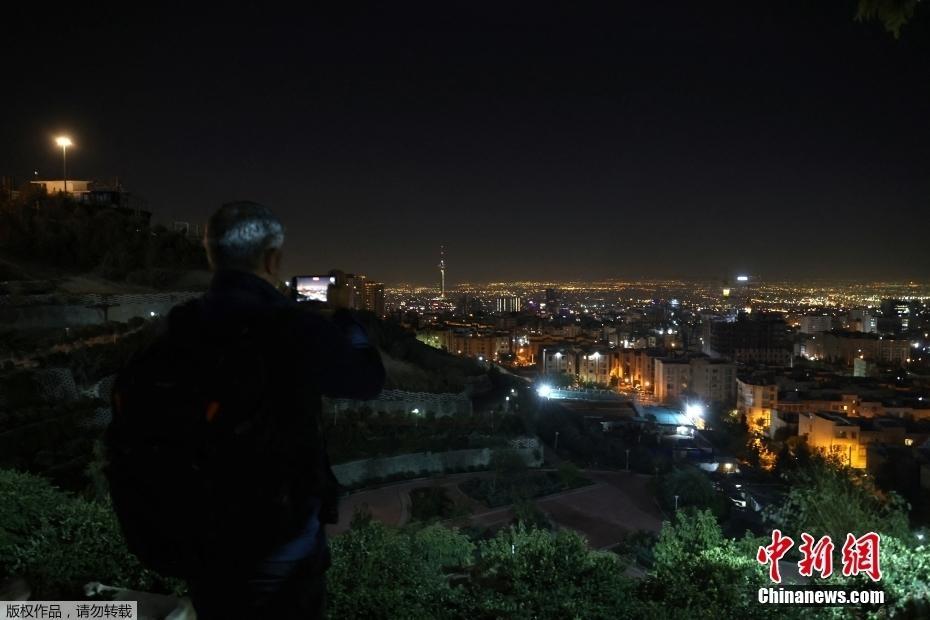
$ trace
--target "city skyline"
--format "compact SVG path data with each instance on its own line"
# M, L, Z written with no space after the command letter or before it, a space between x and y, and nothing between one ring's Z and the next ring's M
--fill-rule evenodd
M9 58L28 48L29 71L18 77L19 91L41 95L7 99L1 125L0 175L58 178L62 154L53 137L66 133L74 142L68 151L68 173L77 179L119 177L128 189L146 199L158 222L201 222L222 201L251 198L277 210L289 230L284 270L298 274L345 267L391 282L434 282L437 248L446 245L449 283L498 280L566 280L642 277L723 278L742 271L766 278L924 279L930 275L930 259L921 222L930 196L930 127L923 121L930 98L930 44L925 19L908 24L897 40L876 22L856 22L854 5L825 7L796 2L745 6L618 7L609 12L499 9L492 16L460 6L435 14L389 10L362 15L237 12L178 20L172 12L120 16L105 25L78 13L65 17L53 37L43 22L23 13L2 45Z

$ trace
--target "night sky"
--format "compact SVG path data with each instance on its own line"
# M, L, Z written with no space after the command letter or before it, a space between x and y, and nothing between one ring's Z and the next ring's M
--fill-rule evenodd
M930 279L930 28L925 10L896 40L878 24L854 21L855 1L625 3L608 14L545 10L538 4L433 3L439 10L328 13L243 10L198 16L184 10L115 15L83 5L71 11L24 14L5 7L0 49L5 87L0 98L0 176L60 178L60 156L52 137L66 131L77 144L69 153L69 178L120 178L127 188L145 198L157 221L202 220L223 201L252 198L277 210L288 229L286 272L314 273L336 267L390 282L434 282L440 243L446 244L449 282L663 276L720 278L741 270L766 278Z

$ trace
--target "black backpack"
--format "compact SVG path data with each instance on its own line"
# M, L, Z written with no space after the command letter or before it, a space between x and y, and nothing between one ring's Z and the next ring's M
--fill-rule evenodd
M108 462L106 470L112 501L129 548L145 565L162 575L192 579L220 563L248 563L299 531L310 514L306 499L314 491L305 476L323 443L314 444L315 430L299 399L299 386L286 385L289 360L284 347L288 317L283 314L266 316L228 328L220 335L210 333L199 300L175 308L169 317L169 329L127 364L116 377L112 397L113 418L105 434Z

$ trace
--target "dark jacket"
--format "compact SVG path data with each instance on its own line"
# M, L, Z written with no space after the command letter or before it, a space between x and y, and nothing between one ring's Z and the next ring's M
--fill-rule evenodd
M288 491L299 511L294 531L267 532L269 549L298 534L301 525L316 514L319 523L334 523L337 519L338 484L330 468L322 430L321 396L366 399L376 397L383 387L385 373L378 351L370 344L364 331L348 311L337 311L330 320L291 300L262 278L245 272L221 271L215 274L208 292L195 303L193 313L180 307L169 316L168 331L187 332L187 337L205 341L208 346L221 347L232 339L242 338L246 330L254 330L268 346L270 364L266 390L274 402L274 455L282 464L276 466L282 475L265 476L289 480ZM248 471L242 470L236 476L248 476Z
M378 351L371 346L363 329L346 311L337 311L331 321L316 313L302 310L297 302L291 300L262 278L249 273L236 271L220 271L215 274L208 291L202 298L207 325L217 332L232 335L241 324L257 319L269 319L283 309L289 309L300 317L295 323L289 340L295 354L301 361L301 384L293 387L312 390L317 412L319 408L319 395L367 400L378 396L383 386L385 374Z

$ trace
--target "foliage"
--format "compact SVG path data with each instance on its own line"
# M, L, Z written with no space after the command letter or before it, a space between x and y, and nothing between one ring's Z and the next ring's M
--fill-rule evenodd
M521 455L513 449L502 449L493 451L491 456L490 467L497 479L515 476L526 471L527 467L526 463Z
M516 416L504 416L504 421L495 427L495 433L491 434L487 419L477 414L436 417L417 415L405 412L383 413L373 413L364 407L354 411L348 411L325 417L324 423L330 460L335 463L358 459L419 452L438 452L461 449L488 448L499 448L507 445L507 438L513 435L504 431L515 427L508 420Z
M78 384L87 385L114 374L120 369L135 355L155 340L165 325L164 319L136 323L132 331L112 342L77 348L67 352L54 353L43 358L43 362L49 366L57 366L69 368Z
M444 487L424 487L415 489L410 492L411 505L410 510L412 519L420 521L428 521L432 519L444 519L453 515L455 505Z
M675 510L675 497L678 497L678 508L694 507L711 509L718 517L723 516L726 507L725 500L720 493L717 493L707 476L695 467L686 465L675 469L662 477L659 486L659 500L665 510Z
M558 468L558 472L562 486L566 489L570 489L584 484L585 480L581 473L580 469L576 465L569 461L563 461Z
M923 546L912 547L893 537L884 537L882 541L881 556L883 575L881 586L886 593L886 602L904 617L930 617L930 548Z
M420 342L412 331L393 321L381 321L371 312L359 312L357 316L374 344L388 355L384 359L387 375L385 389L398 389L433 392L461 392L472 380L486 374L486 369L474 359L452 354Z
M364 518L356 518L350 530L332 541L333 565L328 574L328 616L334 618L542 618L639 618L632 584L623 574L625 564L614 554L589 550L584 539L572 532L552 533L520 525L502 530L495 537L476 546L457 530L436 524L420 529L395 529Z
M437 525L416 531L394 529L375 521L359 521L346 533L332 540L333 563L327 574L328 615L332 618L458 618L465 603L463 590L452 586L443 570L445 566L464 564L470 559L473 545L464 535Z
M177 589L179 584L166 582L155 574L143 568L136 558L126 549L117 520L109 505L75 498L57 489L40 477L8 470L0 470L0 575L21 575L33 589L33 597L40 600L73 599L80 596L82 586L91 580L144 590Z
M654 553L653 550L658 539L658 537L654 532L646 530L637 530L625 536L619 545L613 550L621 556L628 556L635 560L637 564L646 568L652 568L655 563Z
M894 493L882 494L869 479L861 476L848 468L836 466L824 461L813 461L806 469L797 471L792 478L793 483L784 503L766 510L766 517L775 525L788 532L806 532L816 537L828 534L835 540L844 540L847 533L863 534L872 530L886 536L894 536L902 539L909 536L906 506L901 498Z
M589 550L584 539L574 532L562 531L555 534L519 525L502 531L492 539L481 543L468 586L476 608L471 617L528 619L533 618L617 618L638 617L631 584L623 575L624 565L615 554Z
M655 567L642 587L641 595L648 601L654 615L660 610L688 609L691 618L775 617L775 612L756 603L755 593L759 587L769 585L767 577L752 555L739 548L733 541L724 538L712 513L707 510L680 510L673 523L665 522L654 550Z
M538 505L533 501L529 499L519 499L513 504L512 509L514 516L514 525L523 524L524 526L546 530L552 530L552 524L546 515Z
M599 424L594 424L556 404L543 401L540 405L536 423L536 432L550 446L554 445L556 432L558 432L558 455L568 458L581 467L614 468L620 469L626 466L625 448L631 448L630 461L631 468L637 465L637 457L648 462L649 467L653 464L651 453L641 445L620 440L617 434L606 435ZM648 473L655 473L651 468Z
M46 405L40 405L14 410L0 415L6 430L0 433L0 467L24 469L45 475L69 490L83 490L87 482L83 472L91 457L93 441L99 433L99 429L88 428L87 424L100 405L100 401L82 399L77 401Z
M152 285L166 276L158 270L185 270L206 268L206 258L202 247L184 236L161 227L150 227L144 214L132 210L80 203L69 196L46 194L43 189L31 185L24 187L17 199L0 203L0 246L13 255L35 262L74 272L98 271L107 278L125 281L131 273L135 282Z
M882 23L886 31L892 33L895 38L899 38L902 27L908 23L913 17L920 0L859 0L855 19L862 21L869 20L877 20Z
M504 506L522 500L534 498L559 492L564 489L560 476L554 472L531 471L498 478L471 478L459 484L459 488L467 495L492 507ZM590 482L586 479L582 479L583 485Z

